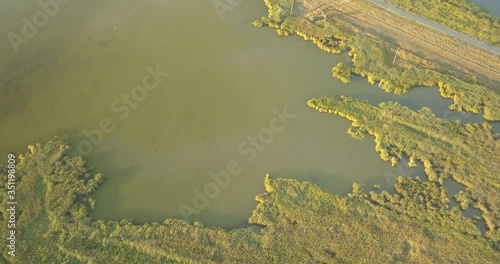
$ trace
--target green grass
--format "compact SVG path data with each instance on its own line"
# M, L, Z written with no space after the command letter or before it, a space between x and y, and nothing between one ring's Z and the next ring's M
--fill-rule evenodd
M500 19L484 9L466 0L450 0L446 1L438 0L421 0L417 1L411 0L381 0L384 2L391 4L417 16L422 17L477 39L494 46L500 47Z
M266 25L277 29L279 35L286 35L295 34L315 43L319 48L329 53L337 54L349 49L349 54L352 59L353 65L349 71L353 74L367 78L370 83L378 83L379 87L388 92L399 94L407 93L414 86L438 87L442 97L453 99L453 103L450 107L451 110L475 113L483 113L486 120L493 121L500 121L500 95L490 88L477 84L464 81L455 76L444 74L434 70L418 68L417 66L401 67L392 63L395 47L385 40L358 34L350 27L332 24L324 19L313 21L309 18L297 16L288 16L289 2L282 0L265 0L269 14L256 23L260 26Z
M396 194L366 194L358 184L353 185L353 192L345 197L329 193L309 183L301 183L295 180L264 178L266 192L256 198L259 203L248 222L265 227L257 233L246 229L227 231L221 229L204 227L200 224L190 224L180 220L168 219L161 223L134 225L130 220L116 221L91 220L87 213L91 206L85 198L98 187L102 178L88 168L81 157L72 157L70 149L63 142L49 142L31 147L18 166L18 188L19 206L23 210L18 220L17 254L14 259L6 254L6 246L1 249L2 263L310 263L318 262L325 263L494 263L500 261L500 252L493 250L491 241L481 236L471 220L465 219L456 214L456 209L447 209L446 191L437 185L400 177L396 186ZM6 234L6 223L2 217L0 232ZM424 195L420 199L415 199L414 192ZM5 189L0 197L5 205ZM0 212L5 216L5 210L3 206Z
M500 243L500 177L500 167L498 163L500 159L500 135L493 132L490 124L468 124L464 126L457 122L448 122L434 116L430 110L425 108L415 112L396 103L381 103L378 107L372 106L364 102L343 97L339 100L329 98L313 99L308 102L309 106L321 112L335 114L346 118L353 122L352 126L357 130L374 136L376 145L375 149L384 161L391 161L394 165L398 163L404 155L409 157L414 161L418 160L424 164L426 173L430 182L442 184L445 179L450 178L466 186L466 191L460 194L460 200L480 210L488 230L485 236L494 243Z

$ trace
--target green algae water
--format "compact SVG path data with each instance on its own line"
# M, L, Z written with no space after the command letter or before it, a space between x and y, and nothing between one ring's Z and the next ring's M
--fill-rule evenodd
M47 16L47 23L40 23L27 39L23 34L24 16L30 20L43 9L36 3L1 2L0 16L7 22L0 25L0 35L7 36L12 32L21 37L12 45L12 34L0 43L1 103L0 154L5 157L8 152L23 153L29 144L56 139L67 140L76 151L85 156L90 165L107 176L106 182L93 197L98 203L91 215L96 219L115 220L130 218L139 223L161 221L170 217L183 218L188 211L190 221L199 221L206 225L230 228L244 226L256 205L255 196L264 192L263 179L268 172L272 177L286 177L310 181L332 192L344 194L350 191L353 182L363 183L368 190L376 183L388 189L396 175L424 176L421 167L410 169L405 166L393 167L380 160L371 137L361 140L350 138L346 133L351 124L340 117L318 113L306 106L307 100L316 97L345 95L367 100L374 105L384 101L397 101L412 108L431 107L438 116L453 118L445 109L451 102L440 99L437 89L415 89L405 96L390 95L360 78L354 78L351 84L343 85L331 78L331 68L341 61L347 62L348 58L342 55L327 55L312 44L297 37L280 37L271 29L256 29L250 23L268 12L262 1L243 1L222 13L216 9L212 1L117 1L74 1L59 5L59 11ZM461 121L481 121L480 117L468 116ZM158 85L153 89L144 89L148 86Z

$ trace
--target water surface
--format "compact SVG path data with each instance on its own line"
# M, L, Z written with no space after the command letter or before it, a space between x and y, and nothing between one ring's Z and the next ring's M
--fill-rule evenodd
M471 2L482 7L490 12L497 17L500 16L500 2L495 0L468 0Z
M8 151L24 152L27 145L56 138L68 140L75 149L87 139L83 132L95 131L103 119L109 119L115 127L113 132L104 134L102 142L94 147L86 158L91 166L108 177L105 183L93 197L97 200L97 208L91 213L94 218L109 220L132 218L139 222L161 221L168 217L182 218L179 207L182 203L191 206L195 189L201 190L213 181L209 174L226 170L227 164L235 160L241 169L208 205L189 220L229 228L244 225L256 205L254 197L264 191L263 180L266 173L274 177L287 177L310 181L332 192L344 194L350 191L353 182L364 183L369 190L375 183L388 190L395 175L424 176L421 168L392 167L380 160L371 137L361 140L351 139L346 132L351 123L340 117L317 113L306 106L307 99L316 97L345 95L367 100L374 105L384 101L397 101L416 110L424 106L431 107L437 116L469 122L482 121L479 116L466 116L446 111L450 101L441 100L435 88L415 89L405 96L390 95L360 78L354 78L352 84L345 86L331 78L330 69L341 61L347 62L348 58L341 55L327 55L310 43L296 37L279 37L272 29L258 29L251 26L251 22L268 12L261 1L244 1L231 12L225 12L222 21L210 1L98 1L73 1L62 8L16 55L7 40L0 44L2 82L0 94L8 103L1 105L0 155L5 156ZM111 108L113 102L130 93L148 73L146 67L157 66L171 73L123 118ZM286 109L294 118L259 151L251 161L237 147L270 126L276 111ZM30 16L41 9L36 4L0 1L3 7L0 14L9 23L0 25L0 35L20 31L23 16Z

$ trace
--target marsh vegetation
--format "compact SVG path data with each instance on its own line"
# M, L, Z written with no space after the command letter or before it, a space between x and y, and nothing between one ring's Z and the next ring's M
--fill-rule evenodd
M396 166L407 156L411 167L420 161L425 167L426 181L415 178L399 177L392 193L380 189L378 184L368 193L362 184L353 183L351 192L345 196L330 193L311 183L262 175L265 192L256 197L258 204L247 222L255 228L227 230L174 219L140 225L133 220L107 221L91 218L90 213L99 202L90 198L105 182L105 176L92 168L65 143L58 141L29 146L28 151L18 157L16 193L19 198L17 257L12 259L7 253L8 247L1 247L0 263L327 263L500 263L500 165L500 136L487 124L465 124L445 121L437 117L427 107L416 112L391 101L376 106L343 96L339 98L310 99L308 106L322 113L334 114L350 120L352 124L347 133L358 140L373 135L376 150L381 159ZM254 26L271 26L282 36L295 34L313 42L328 54L349 51L353 64L352 68L340 63L332 69L332 76L347 84L352 74L364 77L389 92L401 94L418 85L439 87L442 96L455 100L452 109L484 114L489 120L500 120L499 96L486 87L464 81L454 76L412 65L405 67L392 64L392 47L381 39L357 37L351 29L328 23L320 12L311 18L301 17L300 3L287 0L264 0L269 9L269 16L255 22ZM448 191L442 183L449 178L466 187L455 196L458 206L452 207ZM0 201L6 205L7 168L0 165ZM6 234L8 213L5 207L0 207L0 233ZM478 208L482 214L479 219L464 218L463 212L469 208ZM483 235L475 224L478 220L485 221L487 232Z
M441 184L447 179L452 179L466 187L465 192L461 192L457 198L464 209L468 206L481 210L485 222L488 229L486 236L491 242L496 244L500 243L500 180L500 167L497 162L500 158L500 135L492 131L492 127L488 123L463 125L458 122L447 122L435 116L427 107L416 112L396 103L382 103L378 106L372 106L367 103L344 97L337 100L332 98L310 99L308 105L320 112L338 115L351 120L353 129L372 135L375 141L375 150L379 153L382 160L389 161L394 165L399 162L404 154L412 160L422 162L425 167L425 172L430 184ZM372 196L380 203L388 200L386 194ZM420 199L424 199L427 191L417 191L413 194ZM440 211L439 205L431 206L421 205ZM435 193L430 196L444 198L443 194ZM407 195L410 199L414 195Z
M440 262L491 263L500 261L500 252L493 250L491 238L482 237L471 220L463 218L453 209L447 208L446 191L434 183L427 183L411 179L399 178L394 195L385 194L365 193L360 184L354 184L352 192L344 197L329 193L310 183L284 179L276 179L266 176L264 180L266 192L256 198L259 203L249 220L250 224L263 227L260 231L245 229L227 230L205 227L199 223L192 224L179 220L168 219L162 222L139 225L130 220L116 221L103 221L89 218L88 213L92 206L87 197L99 186L102 179L99 173L89 169L81 157L71 155L71 149L62 142L50 142L32 146L22 158L18 167L20 177L18 193L23 210L18 219L20 235L16 259L6 255L6 247L2 247L2 262L21 263L293 263L321 262L326 263L358 263L362 262L383 263L395 262L432 263ZM0 232L6 232L5 216L7 211L2 206ZM2 190L0 198L5 203L5 190ZM1 170L2 177L6 176L5 171Z
M350 27L331 24L327 19L315 20L302 16L289 16L287 11L291 5L288 1L280 0L264 0L269 9L269 15L262 18L260 23L276 29L280 32L286 31L290 34L295 34L315 43L321 49L330 53L340 53L348 49L353 65L350 69L350 73L366 78L372 84L378 83L379 87L388 92L399 94L407 93L413 86L438 87L443 97L453 99L454 104L449 108L456 111L463 111L473 113L484 113L484 118L491 121L500 121L500 96L494 89L475 83L463 80L453 75L447 74L412 63L402 66L393 63L395 48L392 44L383 39L358 34ZM335 39L335 44L325 45L326 41Z

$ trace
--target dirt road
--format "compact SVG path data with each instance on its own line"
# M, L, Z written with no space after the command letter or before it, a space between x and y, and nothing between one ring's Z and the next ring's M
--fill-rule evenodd
M373 38L384 39L389 48L395 51L398 47L406 52L413 54L435 66L433 69L446 74L451 74L467 81L476 80L500 94L500 54L482 48L446 34L439 30L402 15L397 15L391 11L376 4L371 0L301 0L299 4L303 5L305 15L322 10L329 23L351 28L357 34L367 38ZM425 68L425 64L418 66Z
M467 36L463 34L429 21L419 17L415 16L395 7L379 0L367 0L389 11L416 21L434 29L450 36L451 36L475 46L480 47L486 50L500 55L500 48L494 47L482 42L478 40Z

